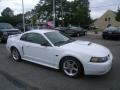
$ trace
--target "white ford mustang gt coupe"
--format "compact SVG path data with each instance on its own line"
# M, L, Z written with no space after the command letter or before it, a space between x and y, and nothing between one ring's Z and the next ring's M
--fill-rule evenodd
M42 29L44 30L34 30L26 32L22 34L14 35L9 36L6 46L7 50L11 53L12 58L16 61L25 60L39 64L53 68L57 69L61 69L67 76L72 77L77 77L81 75L81 74L90 75L101 75L106 73L111 69L113 56L109 49L101 45L97 44L87 41L73 40L59 33L58 31L52 30Z

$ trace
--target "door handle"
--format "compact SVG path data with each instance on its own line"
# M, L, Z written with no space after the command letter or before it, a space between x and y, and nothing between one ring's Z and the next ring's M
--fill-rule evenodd
M27 46L25 47L29 47L31 46Z

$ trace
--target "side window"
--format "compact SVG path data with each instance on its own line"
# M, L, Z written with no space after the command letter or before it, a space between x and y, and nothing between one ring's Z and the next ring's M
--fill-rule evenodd
M107 21L107 18L105 18L105 21Z
M40 44L44 44L45 43L49 46L50 46L49 42L41 35L37 33L29 33L27 34L22 36L21 39L21 40L25 39L23 40L26 41L33 43Z

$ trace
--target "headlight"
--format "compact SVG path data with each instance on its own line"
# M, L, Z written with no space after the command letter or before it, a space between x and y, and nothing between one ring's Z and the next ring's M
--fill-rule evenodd
M3 35L8 35L8 33L7 32L3 32Z
M90 61L90 62L97 63L102 63L107 61L108 59L108 57L92 57Z

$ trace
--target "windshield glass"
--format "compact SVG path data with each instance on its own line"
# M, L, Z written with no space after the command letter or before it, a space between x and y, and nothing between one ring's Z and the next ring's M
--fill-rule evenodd
M7 23L0 23L0 29L13 29L13 26Z
M55 32L51 32L45 33L46 37L56 46L57 46L69 43L69 42L74 41L69 38L63 35L57 31L53 31Z

